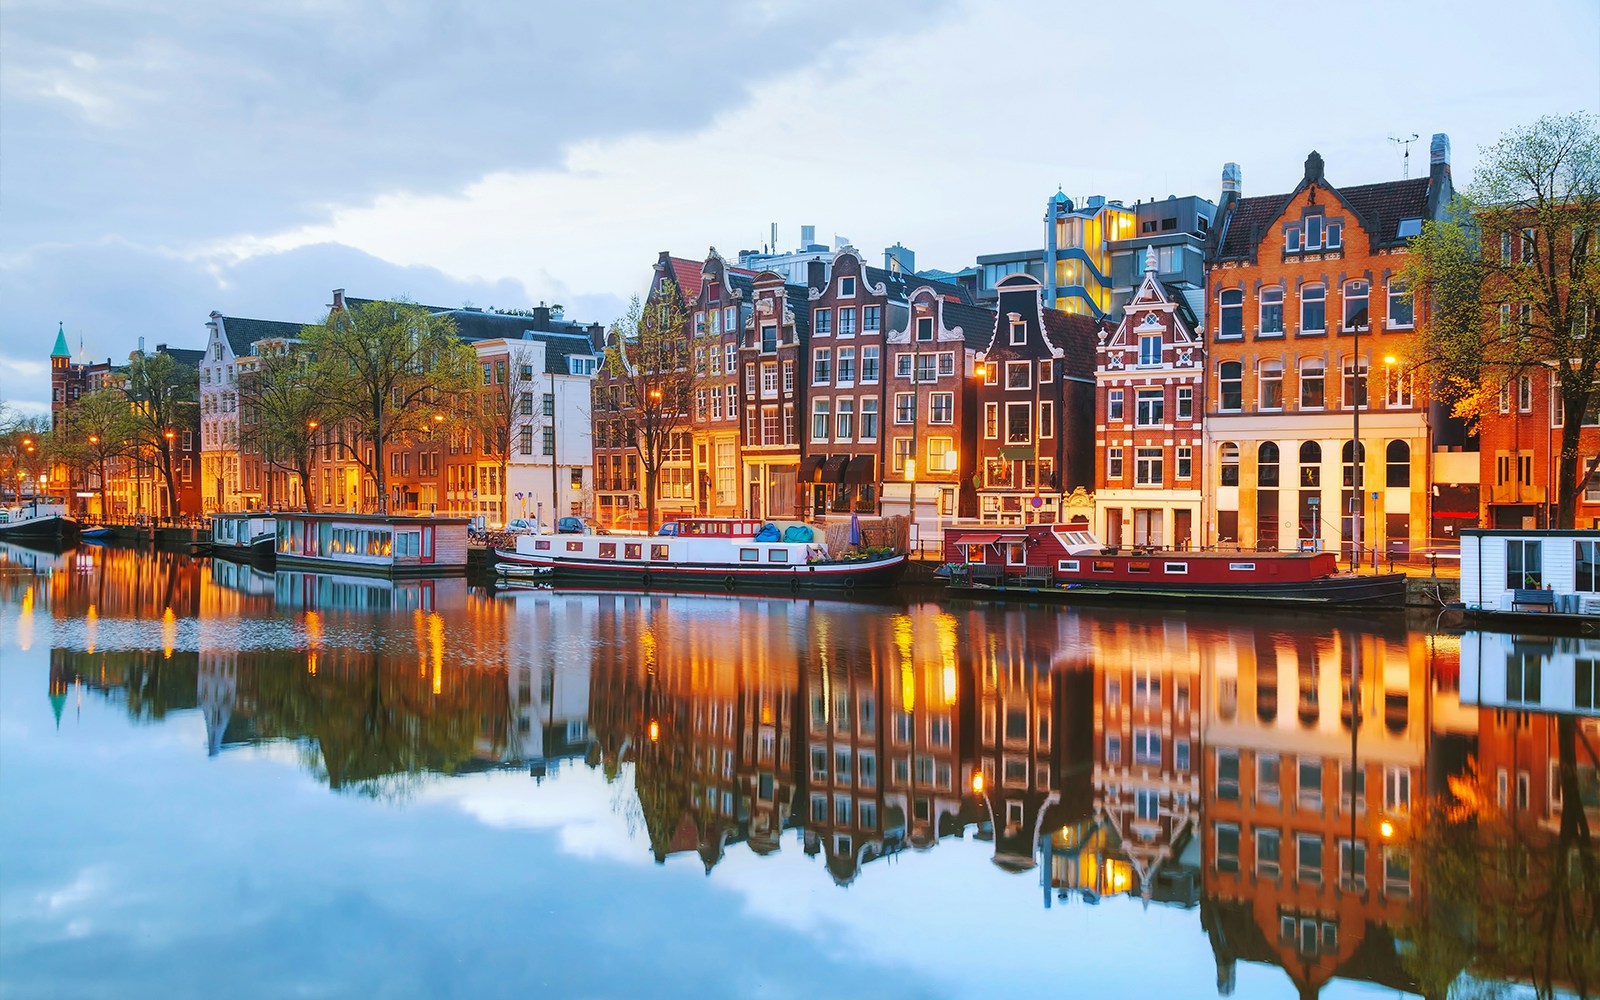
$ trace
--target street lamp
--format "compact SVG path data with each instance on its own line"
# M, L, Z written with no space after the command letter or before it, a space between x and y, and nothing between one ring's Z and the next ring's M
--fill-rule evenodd
M914 538L916 550L920 555L920 534L917 529L916 492L916 459L914 455L906 458L904 469L904 477L909 486L909 501L908 506L910 517L909 532Z

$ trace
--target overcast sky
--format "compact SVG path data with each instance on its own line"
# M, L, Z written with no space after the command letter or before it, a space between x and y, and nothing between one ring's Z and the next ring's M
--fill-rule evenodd
M1298 181L1306 152L1318 148L1335 185L1399 178L1400 150L1389 138L1417 133L1411 170L1426 170L1429 134L1451 135L1457 184L1469 181L1479 147L1543 114L1600 109L1600 6L1592 0L1525 0L1513 9L1490 3L1213 4L1171 0L1116 6L912 0L891 7L837 0L647 3L206 2L0 0L0 397L26 413L48 409L48 357L58 322L91 359L124 358L138 341L200 347L208 313L302 322L320 320L336 286L356 295L507 308L559 301L572 319L610 321L644 285L658 250L694 257L761 246L776 222L782 249L794 247L802 223L850 239L874 261L896 240L916 250L918 267L959 268L981 253L1041 246L1043 202L1057 189L1130 201L1179 193L1216 197L1223 162L1241 163L1245 195L1286 191Z

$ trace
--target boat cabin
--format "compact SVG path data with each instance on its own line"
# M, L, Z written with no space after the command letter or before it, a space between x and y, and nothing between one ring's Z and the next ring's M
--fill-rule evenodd
M213 547L247 549L256 541L275 534L275 516L260 512L214 513L211 518L211 539Z
M1490 708L1581 715L1600 719L1600 637L1559 636L1471 630L1461 636L1460 677L1460 699L1463 704Z
M387 576L446 576L466 573L469 519L459 517L366 515L343 513L280 513L276 515L276 553L279 566Z
M1600 530L1465 529L1461 531L1461 599L1468 611L1600 616Z
M681 517L667 523L672 526L670 531L664 526L661 534L691 537L751 538L755 536L766 522L760 520L715 518L697 518Z

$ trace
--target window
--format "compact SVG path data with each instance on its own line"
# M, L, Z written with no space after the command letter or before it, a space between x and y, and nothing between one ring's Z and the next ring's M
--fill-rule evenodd
M918 342L931 342L934 338L934 321L932 317L918 317L916 321L915 337Z
M1405 409L1414 406L1414 380L1412 371L1402 367L1397 370L1395 365L1385 365L1386 392L1386 407L1393 409Z
M1219 410L1226 412L1237 412L1242 410L1242 363L1237 361L1226 361L1219 366Z
M813 368L812 385L823 385L831 383L832 379L831 348L816 348L813 353Z
M1411 798L1410 791L1411 774L1407 768L1390 766L1385 769L1384 794L1384 811L1389 814L1403 814L1409 811Z
M1136 802L1136 818L1142 821L1154 822L1159 819L1159 796L1156 791L1148 789L1138 789L1135 794Z
M1163 340L1160 334L1144 335L1139 337L1139 366L1144 367L1157 366L1161 365Z
M544 427L542 430L542 454L549 456L555 455L556 440L554 427Z
M1343 370L1343 408L1368 407L1368 364L1365 358L1358 359L1346 358Z
M818 398L813 400L813 409L811 435L811 440L815 442L826 442L829 436L831 400L827 398Z
M952 458L956 453L954 447L954 440L949 437L931 437L928 441L928 468L930 472L953 472L957 471L956 465Z
M856 333L856 310L852 308L839 308L838 313L838 336L843 337L853 337Z
M909 392L895 393L894 401L895 405L894 423L898 425L907 425L915 423L916 407L916 394Z
M854 436L854 398L842 398L837 401L836 424L835 439L841 441L850 441Z
M1239 759L1237 750L1219 750L1217 756L1217 798L1237 801L1240 795L1239 774Z
M1301 834L1296 837L1297 851L1297 876L1300 881L1320 883L1322 875L1322 841L1318 835Z
M1600 593L1600 542L1590 541L1577 541L1575 555L1576 573L1574 590L1581 592L1593 592Z
M1193 416L1193 407L1194 391L1192 386L1180 386L1176 388L1177 412L1177 420L1191 420Z
M1011 323L1010 330L1010 338L1009 343L1014 346L1026 344L1027 338L1027 328L1025 323L1019 321Z
M1219 339L1241 339L1243 335L1243 291L1238 289L1227 289L1219 293L1219 324L1218 335Z
M1309 358L1302 360L1300 370L1300 409L1322 409L1325 405L1325 388L1326 362L1320 358Z
M1175 475L1177 480L1184 481L1192 479L1192 448L1188 446L1177 446L1175 456Z
M1136 389L1136 425L1143 427L1160 426L1164 421L1164 394L1162 389Z
M814 313L813 330L814 336L825 337L830 335L832 331L832 314L830 309L819 309Z
M761 353L775 353L777 348L777 324L763 324L761 328Z
M915 443L914 439L907 437L894 438L893 444L892 471L899 473L903 473L909 460L915 455Z
M1134 759L1137 764L1157 766L1161 763L1161 737L1157 731L1148 729L1139 729L1134 731Z
M880 348L876 346L864 346L861 350L861 359L860 382L864 384L875 384L879 381L880 363Z
M1124 391L1120 389L1110 389L1107 394L1107 420L1113 422L1121 422L1124 418Z
M1304 245L1307 250L1322 248L1323 243L1323 218L1319 215L1309 215L1304 220Z
M929 422L933 424L953 424L954 394L947 392L936 392L929 395L930 410Z
M792 393L794 389L794 370L795 362L792 360L784 360L782 363L782 389L785 394ZM730 388L730 398L731 396L731 386Z
M1524 413L1532 413L1533 405L1533 381L1531 376L1523 375L1518 378L1517 393L1518 411Z
M1030 376L1031 366L1029 362L1023 361L1011 361L1006 363L1006 389L1030 389Z
M1180 771L1188 771L1190 767L1190 745L1188 740L1176 740L1174 747L1174 767Z
M522 455L531 455L533 448L533 427L524 425L519 429L519 450Z
M1278 360L1270 360L1261 362L1259 373L1259 389L1258 408L1264 410L1281 410L1283 406L1283 362Z
M1041 385L1053 382L1053 369L1054 371L1053 359L1044 359L1039 362L1039 371L1038 380ZM953 374L953 354L952 357L952 369L950 373L942 372L940 374Z
M1239 450L1236 444L1230 442L1220 445L1220 486L1239 486Z
M1111 735L1106 737L1106 744L1105 757L1107 763L1120 763L1120 755L1121 741L1119 736Z
M861 433L860 437L862 441L876 441L879 435L879 401L875 398L866 398L861 401Z
M778 391L778 369L775 363L768 361L760 362L761 394L763 398L776 398Z
M1301 291L1301 315L1300 332L1304 334L1320 334L1325 332L1325 307L1326 289L1321 283L1304 285Z
M1259 335L1264 337L1269 336L1281 336L1284 332L1283 315L1284 289L1280 286L1267 286L1259 290Z
M1326 225L1324 242L1326 247L1330 249L1336 249L1341 246L1342 238L1342 223L1338 220L1329 220ZM1400 236L1407 235L1404 222L1402 222Z
M1240 837L1238 824L1229 823L1219 823L1214 826L1216 840L1215 863L1218 871L1227 872L1239 872L1239 849Z
M1509 539L1506 543L1506 589L1537 589L1543 587L1541 562L1542 550L1542 542L1538 540Z
M984 433L986 439L997 439L999 434L999 404L995 402L987 402L984 407Z
M1352 488L1355 483L1355 474L1358 463L1362 466L1364 479L1365 447L1350 441L1346 441L1342 449L1341 458L1343 473L1342 483L1345 488Z
M930 354L923 354L915 356L916 368L915 378L917 382L924 383L936 381L936 364L938 360L937 356Z
M1032 403L1006 403L1006 444L1028 444L1032 442Z
M1041 400L1039 404L1039 438L1054 438L1054 400Z
M842 347L838 349L837 362L837 383L842 386L854 384L856 371L856 352L854 347Z
M881 327L881 306L864 306L862 310L862 330L869 333L879 331Z
M1580 658L1575 661L1574 688L1574 704L1576 708L1592 710L1600 706L1600 658Z
M1299 805L1315 809L1321 808L1322 796L1322 761L1317 758L1301 758L1298 763L1297 772L1297 794Z
M1364 841L1352 841L1345 839L1339 841L1340 867L1340 886L1357 891L1365 890L1366 857L1366 846Z
M1402 440L1393 440L1386 447L1386 487L1408 487L1410 483L1410 449L1408 443Z
M519 410L521 415L530 416L533 414L533 393L526 391L519 393Z
M1108 481L1119 482L1123 477L1123 449L1119 447L1108 447L1106 451L1107 459L1106 473Z
M845 298L850 298L855 296L856 292L856 278L852 276L841 276L839 284L839 296Z
M736 371L736 345L729 343L724 346L724 369L728 375L733 375Z
M1387 283L1388 308L1387 324L1390 329L1406 329L1414 326L1414 300L1403 279L1396 277L1390 277Z
M1269 878L1278 878L1280 870L1281 830L1272 828L1257 828L1256 833L1256 872L1259 876Z
M1277 444L1269 441L1261 443L1258 448L1258 461L1257 480L1258 486L1274 488L1280 485L1280 452Z
M1521 263L1530 264L1535 262L1536 250L1535 230L1531 228L1525 228L1521 231L1520 246L1520 257Z
M1370 328L1369 310L1370 284L1364 279L1357 279L1346 282L1343 288L1343 329L1347 331L1358 330L1366 330Z
M1161 486L1163 481L1163 454L1161 448L1138 448L1136 452L1136 484L1143 486Z

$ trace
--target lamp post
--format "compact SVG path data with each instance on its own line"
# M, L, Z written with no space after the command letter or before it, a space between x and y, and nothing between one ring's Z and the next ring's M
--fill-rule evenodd
M984 474L981 444L975 444L974 453L975 466L973 470L973 476L976 494L978 486L984 481L979 477ZM974 376L979 387L986 383L989 368L986 362L977 362L974 367ZM986 419L983 409L983 403L976 390L973 398L979 409L974 423L978 424ZM980 442L985 439L986 426L979 426L974 440ZM982 522L981 500L978 504L978 521Z
M914 456L905 459L904 476L909 488L909 499L908 508L910 517L909 532L914 538L915 548L920 556L921 544L920 534L917 529L916 492L916 460Z
M1351 381L1353 416L1353 434L1351 449L1353 503L1351 509L1352 522L1350 567L1352 572L1358 572L1362 561L1362 518L1364 511L1364 465L1359 426L1359 416L1366 386L1362 376L1362 356L1360 350L1360 325L1355 323L1352 327L1353 336L1352 373Z
M1395 396L1393 381L1394 375L1394 367L1397 362L1396 356L1390 354L1383 357L1383 362L1385 366L1385 409L1387 410ZM1387 489L1387 471L1388 459L1386 449L1383 454L1385 475L1382 481ZM1373 566L1375 573L1378 568L1378 550L1375 542L1373 554ZM1392 554L1393 551L1392 541L1386 538L1385 544Z

